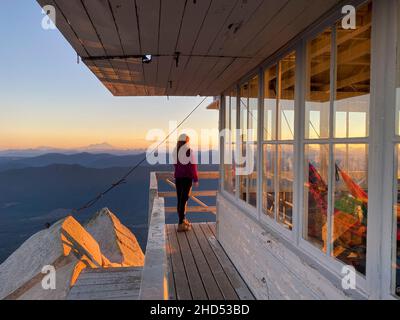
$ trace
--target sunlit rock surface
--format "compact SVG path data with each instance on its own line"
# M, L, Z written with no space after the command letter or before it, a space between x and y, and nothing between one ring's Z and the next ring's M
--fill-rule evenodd
M53 299L58 300L65 299L70 289L74 285L82 271L87 268L141 267L144 263L144 255L135 237L130 230L125 227L114 214L107 209L103 209L92 218L84 228L83 226L71 216L59 221L48 229L38 232L22 244L0 267L0 299ZM42 273L42 268L49 265L56 269L56 290L43 290L42 280L49 275Z
M113 213L107 209L103 209L94 216L86 225L86 230L96 239L100 246L102 254L115 264L119 264L124 267L139 267L144 265L144 254L134 234L126 227L125 227Z

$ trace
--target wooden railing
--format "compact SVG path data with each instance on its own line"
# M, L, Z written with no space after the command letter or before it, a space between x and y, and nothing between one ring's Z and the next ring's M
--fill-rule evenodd
M155 198L155 197L166 198L176 198L176 187L174 182L173 173L169 172L151 172L150 189L150 197ZM209 213L216 214L216 207L208 205L203 201L198 198L207 197L216 197L218 191L214 190L196 190L191 192L190 199L199 206L187 206L187 213ZM219 180L219 172L199 172L199 178L200 182L206 180ZM166 185L172 189L169 191L159 191L158 185L160 181L164 181ZM175 207L165 207L165 213L177 213L177 208ZM151 204L151 198L150 201Z

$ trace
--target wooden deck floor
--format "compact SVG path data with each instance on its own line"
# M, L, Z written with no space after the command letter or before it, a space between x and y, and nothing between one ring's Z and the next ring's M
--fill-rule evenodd
M67 297L67 300L137 300L139 296L142 268L110 268L106 269L85 269L80 275L76 284L71 289Z
M193 224L193 230L186 233L177 233L177 225L166 225L167 241L167 253L169 268L168 276L169 300L253 300L254 297L236 269L216 239L215 234L215 223L204 223L202 224Z

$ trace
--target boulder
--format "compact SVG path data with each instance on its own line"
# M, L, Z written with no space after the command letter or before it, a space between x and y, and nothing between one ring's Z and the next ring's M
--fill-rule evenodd
M103 209L94 216L84 227L77 220L70 216L57 222L48 229L36 233L22 244L0 267L0 299L21 299L60 300L65 299L71 287L75 284L82 270L86 268L135 267L144 266L144 255L135 237L129 229L122 225L118 218L107 209ZM52 290L43 289L42 283L48 275L43 271L46 266L54 266L56 288Z
M144 265L144 254L134 234L126 227L119 220L111 211L106 208L98 212L85 226L86 230L94 237L100 246L101 252L110 260L113 265L118 264L123 267L140 267Z

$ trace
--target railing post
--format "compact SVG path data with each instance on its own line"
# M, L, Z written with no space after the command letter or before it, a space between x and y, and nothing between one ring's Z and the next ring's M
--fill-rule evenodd
M158 186L157 173L155 172L151 172L150 175L150 180L149 195L149 199L148 218L148 226L150 226L152 212L153 210L154 201L158 196Z
M167 274L168 270L166 246L165 216L164 205L164 199L162 198L155 197L153 201L148 234L148 238L145 255L145 261L142 273L142 278L139 296L139 300L168 300L168 289Z

